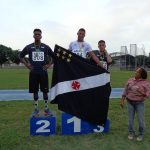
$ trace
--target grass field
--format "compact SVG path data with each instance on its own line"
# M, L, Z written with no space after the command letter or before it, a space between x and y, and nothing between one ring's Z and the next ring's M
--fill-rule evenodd
M127 140L127 112L126 108L123 109L119 107L119 100L110 100L109 116L108 116L111 122L110 128L110 132L105 134L90 134L86 135L68 136L61 136L60 133L61 128L60 125L60 116L61 112L56 109L58 108L54 105L50 106L52 110L56 112L57 118L57 135L53 136L30 136L29 129L29 118L32 110L32 106L31 101L20 101L0 102L0 150L85 150L83 149L90 150L136 150L149 150L150 140L150 117L149 119L150 113L150 101L146 101L146 113L145 111L146 129L145 138L143 142L131 141ZM40 107L43 107L43 103L44 102L40 101ZM137 124L135 124L135 128L137 129Z
M61 130L61 122L60 117L61 113L55 105L50 105L51 110L56 112L57 120L57 134L54 136L46 136L48 137L40 136L30 136L29 129L29 120L31 112L32 112L33 106L31 101L22 101L24 100L16 101L0 101L0 150L85 150L83 149L90 150L136 150L149 150L150 140L150 98L145 102L146 106L145 116L146 126L146 130L145 137L144 141L140 142L135 141L129 141L127 138L127 111L126 106L124 109L120 108L118 99L110 100L110 104L108 117L111 122L110 128L110 132L106 134L93 134L73 136L61 136L60 132ZM0 89L28 89L28 69L0 69ZM132 76L134 72L128 71L111 71L111 81L112 87L123 87L128 78ZM40 101L39 106L43 109L43 101ZM49 81L51 78L51 69L49 72ZM138 128L136 122L135 126L136 130Z
M0 85L0 89L28 89L28 79L29 73L28 69L21 69L17 68L19 69L0 69L0 81L1 81ZM50 80L51 82L51 76L52 70L49 70L49 81L51 84Z
M28 89L28 75L29 73L27 69L0 69L0 89ZM129 77L133 76L134 74L134 72L132 71L118 71L112 70L111 73L111 84L113 88L118 87L124 87L125 84ZM49 85L51 82L52 72L53 71L49 69ZM149 82L150 80L150 72L149 74Z

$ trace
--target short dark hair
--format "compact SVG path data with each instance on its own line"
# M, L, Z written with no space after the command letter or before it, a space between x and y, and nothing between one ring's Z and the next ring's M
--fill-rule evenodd
M103 43L105 44L105 41L104 40L100 40L98 43L98 44Z
M87 31L83 28L81 28L77 31L79 32L80 31L86 32Z
M41 33L42 33L42 30L37 28L35 29L34 29L33 33L37 31Z
M147 79L147 72L144 68L140 67L139 67L141 71L141 78L143 79Z

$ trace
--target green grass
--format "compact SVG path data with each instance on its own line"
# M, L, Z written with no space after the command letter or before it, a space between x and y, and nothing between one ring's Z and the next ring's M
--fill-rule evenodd
M126 82L127 82L128 79L134 75L134 72L132 71L111 71L110 75L111 73L111 83L112 87L116 88L119 87L124 87Z
M113 70L110 72L111 76L111 84L113 88L124 87L128 79L134 76L134 71L126 71L114 70L113 72ZM148 72L148 79L150 82L150 72Z
M0 89L26 89L28 86L28 70L26 69L0 69L0 78L1 80Z
M0 85L0 89L28 89L28 79L29 71L26 69L19 68L17 69L0 69L0 81L1 81ZM134 75L134 72L132 71L119 71L112 70L111 73L111 84L113 88L120 87L124 87L124 86L128 79ZM51 83L52 73L52 69L49 69L49 86ZM150 82L150 72L148 78Z
M0 89L28 89L28 82L29 74L29 70L25 68L26 69L19 68L17 69L0 69L0 81L1 81L0 85ZM51 77L52 71L53 70L49 69L49 85L51 82Z
M0 85L0 89L28 89L28 79L29 71L26 69L19 68L17 69L0 69L0 81L1 81ZM128 79L134 75L134 72L132 71L119 71L112 70L111 73L111 84L113 88L120 87L124 87L125 84ZM49 85L51 84L52 72L51 68L50 70L49 68ZM150 82L150 72L148 78Z
M30 136L29 129L29 119L31 112L33 108L31 101L12 101L0 102L0 150L67 150L85 150L83 149L90 150L128 150L126 149L133 150L143 150L141 149L147 150L149 149L150 141L150 117L149 119L150 113L150 101L145 101L146 107L145 117L146 123L146 130L145 137L144 141L140 142L135 141L129 141L127 138L127 112L126 108L123 109L119 107L119 100L111 100L109 110L109 118L111 122L110 128L110 132L106 134L95 134L97 133L92 134L72 136L62 136L60 133L61 127L61 123L60 118L61 112L56 109L58 108L54 105L50 105L51 109L56 112L57 118L57 132L55 136ZM43 109L43 101L40 101L39 106ZM137 122L134 127L137 129Z
M124 150L128 149L131 150L135 150L133 149L139 150L143 149L148 150L150 143L150 117L149 119L150 113L150 101L146 101L146 108L145 117L147 130L146 131L144 142L130 141L127 138L127 112L126 108L122 109L119 106L119 100L111 100L109 110L109 118L111 122L110 128L110 132L106 134L93 134L73 136L61 136L60 131L61 133L61 113L54 104L50 106L53 111L56 112L57 118L57 132L55 136L30 136L29 129L29 118L33 108L32 101L1 101L0 104L0 150L61 150L85 150L83 149L90 150L100 150L98 149L105 150ZM0 89L28 89L28 69L0 69ZM111 71L111 83L112 87L123 87L129 77L133 76L134 72L132 71ZM49 70L49 80L51 83L51 78L52 70ZM42 109L44 106L41 100L39 105ZM137 130L137 123L136 123L135 126ZM150 79L150 73L149 75L149 81Z

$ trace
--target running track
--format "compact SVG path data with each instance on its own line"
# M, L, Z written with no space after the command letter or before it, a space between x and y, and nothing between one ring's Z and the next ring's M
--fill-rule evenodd
M0 101L4 101L19 100L32 100L32 94L27 92L29 91L27 90L0 90ZM110 98L121 98L122 92L123 92L123 88L112 88L112 92L111 93ZM42 94L43 93L39 92L39 98L42 99Z

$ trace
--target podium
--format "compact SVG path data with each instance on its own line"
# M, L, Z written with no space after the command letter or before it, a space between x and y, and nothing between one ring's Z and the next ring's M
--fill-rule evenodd
M61 128L62 126L61 134L64 135L71 135L82 134L95 133L99 133L103 132L105 133L109 132L110 124L110 123L109 119L107 119L104 125L105 126L95 125L94 125L90 123L76 117L69 114L63 112L62 115L61 119L62 121Z
M64 135L77 135L81 134L98 133L105 133L109 132L110 126L110 121L108 118L106 121L104 125L105 126L96 125L92 124L81 119L75 116L73 116L64 112L62 112L61 119L61 134ZM33 117L30 118L30 135L36 136L37 135L41 135L45 136L54 135L56 134L56 115L50 116L44 116L44 115L43 111L39 116Z
M38 114L40 115L35 117L31 116L30 119L30 135L34 135L32 136L39 135L47 136L50 135L54 135L56 132L56 116L44 116L44 114L45 113L41 112Z

